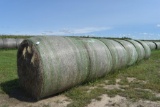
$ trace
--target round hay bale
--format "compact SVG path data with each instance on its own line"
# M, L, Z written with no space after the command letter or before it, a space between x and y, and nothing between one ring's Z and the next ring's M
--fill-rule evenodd
M112 71L113 71L123 67L127 65L128 59L127 51L125 49L121 44L113 40L105 39L98 39L100 40L107 46L111 53L112 57L112 64L113 62Z
M56 37L34 37L23 41L20 45L18 50L17 57L17 61L18 73L20 84L27 92L35 98L38 99L58 93L63 91L76 85L80 84L86 80L89 73L89 57L86 49L82 41L78 40L74 38Z
M150 41L144 41L150 48L151 50L155 50L156 48L156 44Z
M138 54L138 58L137 61L139 61L143 59L144 59L145 55L145 51L142 45L136 41L132 40L125 40L133 44L135 47Z
M17 38L16 41L16 47L18 48L20 44L24 39L20 38Z
M144 42L143 41L135 40L138 42L142 45L145 51L145 57L143 58L148 59L149 58L151 54L151 50L149 46Z
M3 39L0 39L0 49L4 48L3 47Z
M12 38L4 38L3 41L3 48L7 48L5 49L10 48L16 48L16 39Z
M160 49L160 42L152 42L155 43L157 51L158 50Z
M96 39L88 38L81 38L81 39L84 43L89 55L90 63L89 74L87 79L89 80L97 78L104 76L109 72L111 71L113 63L112 65L112 57L110 52L107 46L102 42Z
M127 65L129 65L129 66L133 64L137 61L138 57L138 53L137 53L136 49L133 44L127 41L123 40L115 40L118 42L126 49L128 56L128 60Z

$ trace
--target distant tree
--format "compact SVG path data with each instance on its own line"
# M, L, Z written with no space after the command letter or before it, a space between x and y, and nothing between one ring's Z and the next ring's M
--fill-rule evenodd
M122 39L131 39L133 38L126 37L122 37Z

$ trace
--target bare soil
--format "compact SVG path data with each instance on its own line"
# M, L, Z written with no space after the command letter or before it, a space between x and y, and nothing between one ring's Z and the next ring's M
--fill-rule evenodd
M22 93L21 95L23 96L21 96L17 94L17 96L16 97L12 97L8 95L4 94L0 94L0 107L66 107L71 101L70 99L63 95L59 95L43 99L39 101L37 101L25 96L24 97Z
M72 100L68 98L64 95L63 94L54 96L51 96L47 98L45 98L39 101L37 101L28 96L21 90L16 90L9 94L0 94L0 107L67 107L68 104L72 103ZM113 97L110 97L106 94L100 95L98 99L92 99L90 104L89 104L85 107L160 107L160 101L152 101L146 100L140 99L142 100L136 101L134 102L129 99L126 98L121 96L117 95ZM103 87L102 88L108 89L106 90L118 89L122 90L121 87L128 87L128 85L123 85L117 84L122 80L118 79L117 78L115 86L113 85L99 84ZM132 82L137 81L141 82L145 84L147 82L138 80L135 78L127 78L128 82ZM160 96L160 93L155 93L151 91L153 90L147 89L136 89L138 90L142 90L149 91L153 93L158 97ZM98 87L96 86L92 87L88 87L89 90L87 91L89 92L94 89Z
M100 101L93 99L90 104L89 103L87 107L160 107L160 102L156 102L150 101L140 100L136 102L133 102L128 99L127 99L124 97L122 97L118 95L114 97L111 98L107 95L105 94L99 97L102 99Z

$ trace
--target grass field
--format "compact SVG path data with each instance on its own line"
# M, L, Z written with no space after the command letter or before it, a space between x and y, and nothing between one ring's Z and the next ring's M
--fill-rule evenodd
M10 92L13 88L18 87L18 84L17 81L18 83L17 79L18 81L17 71L16 58L17 50L0 50L0 85L1 83L0 93Z
M90 103L92 99L102 100L99 96L103 95L101 94L106 94L112 97L119 95L132 100L133 102L141 99L153 101L160 101L160 96L157 96L160 92L160 50L157 50L153 51L151 56L148 60L144 60L135 64L135 65L118 70L116 72L108 74L108 75L100 79L85 83L79 86L73 88L65 92L61 93L61 94L66 96L72 100L72 102L67 106L72 107L83 107ZM0 50L0 94L8 94L19 87L18 82L17 70L16 59L17 50ZM109 85L113 87L110 89ZM116 85L116 88L112 88L115 87Z

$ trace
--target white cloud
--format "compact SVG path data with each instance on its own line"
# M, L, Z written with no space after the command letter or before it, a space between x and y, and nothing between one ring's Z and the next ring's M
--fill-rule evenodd
M94 32L106 30L112 29L109 27L86 27L84 28L78 29L74 29L73 28L72 33L77 34L82 34Z
M53 35L66 35L73 34L71 35L78 34L84 34L96 32L100 31L109 30L112 28L108 27L84 27L86 28L72 29L65 29L67 28L57 31L46 31L42 32L42 34Z
M157 24L157 27L160 27L160 24Z
M67 33L59 31L45 31L40 34L44 35L66 35Z
M150 40L154 39L155 40L159 38L159 34L155 33L148 33L145 32L137 34L138 39Z
M145 35L149 34L145 32L139 34Z
M143 33L139 33L140 35L149 36L153 36L157 34L152 33L148 33L144 32Z

